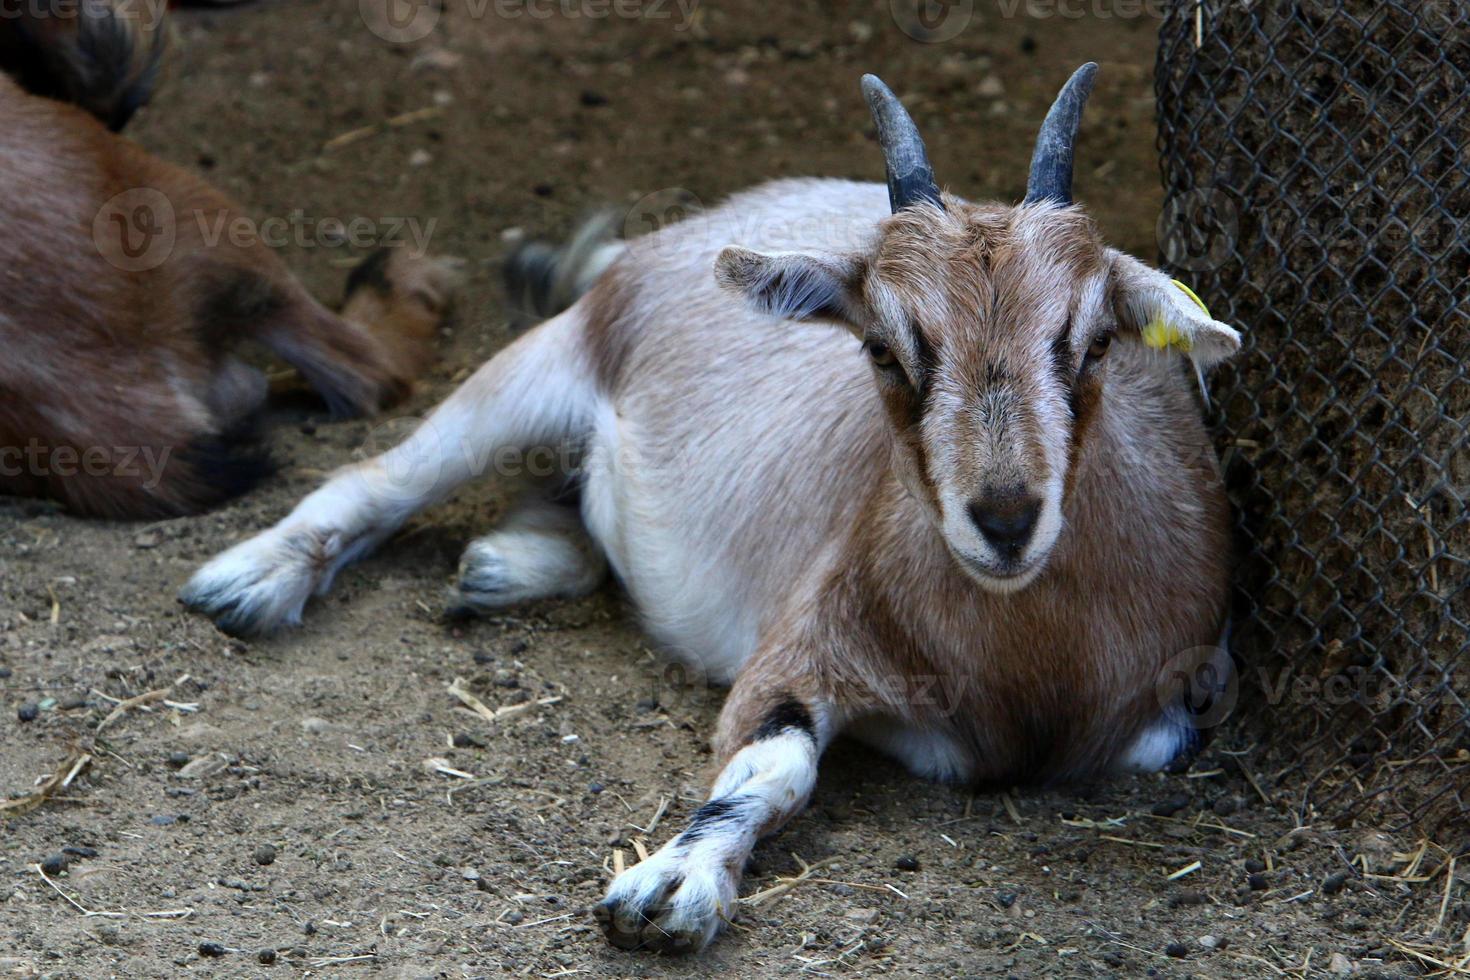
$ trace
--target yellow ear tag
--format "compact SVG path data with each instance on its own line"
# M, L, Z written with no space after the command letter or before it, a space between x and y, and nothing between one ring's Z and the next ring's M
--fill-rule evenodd
M1173 347L1187 354L1192 348L1192 342L1178 328L1164 320L1163 312L1159 311L1151 322L1144 327L1141 335L1146 346L1160 350ZM1210 316L1209 310L1193 290L1178 280L1171 280L1172 284L1190 298L1206 315Z

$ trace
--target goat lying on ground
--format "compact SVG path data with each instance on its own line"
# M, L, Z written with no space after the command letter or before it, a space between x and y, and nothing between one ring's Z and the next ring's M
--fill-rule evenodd
M451 269L443 262L397 250L377 254L356 274L341 317L319 305L259 239L209 235L239 217L239 208L201 180L154 157L101 125L119 128L148 97L162 47L162 26L142 20L140 4L91 0L79 6L58 0L48 9L35 3L0 20L0 66L42 91L75 100L76 106L31 94L0 73L0 168L8 181L0 206L0 268L7 279L0 300L0 493L57 498L80 514L124 519L192 513L242 490L261 474L265 461L245 436L268 391L265 376L231 354L236 340L256 340L296 367L338 414L366 412L404 394L426 361L450 286Z
M661 851L617 877L596 916L615 945L678 951L704 948L734 912L740 874L754 843L799 812L814 787L819 756L839 731L857 735L932 778L990 783L1065 779L1122 767L1161 768L1193 740L1187 705L1155 694L1162 667L1181 651L1215 650L1224 620L1227 571L1226 509L1215 463L1182 362L1149 347L1174 347L1204 367L1234 352L1240 339L1152 268L1102 245L1095 227L1071 202L1072 145L1095 65L1076 73L1045 120L1023 205L975 204L938 191L913 121L877 78L863 79L888 163L888 187L832 180L782 180L736 196L721 207L627 244L580 301L495 356L398 448L342 471L274 527L214 558L189 581L182 598L231 631L265 631L298 620L306 601L415 514L474 476L499 448L568 443L581 454L579 510L552 502L559 486L532 487L502 526L469 546L460 569L459 602L481 608L593 590L611 564L655 638L717 680L734 681L714 741L721 768L707 802Z

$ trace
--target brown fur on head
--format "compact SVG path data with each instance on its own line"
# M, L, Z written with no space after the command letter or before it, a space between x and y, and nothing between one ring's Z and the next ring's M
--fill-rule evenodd
M1040 572L1063 529L1063 505L1090 420L1105 395L1111 341L1139 343L1145 327L1159 317L1199 366L1207 367L1238 347L1237 332L1210 318L1162 274L1104 245L1093 223L1078 208L1042 203L1011 206L971 203L946 195L943 206L908 206L880 224L871 248L856 254L763 254L736 247L721 252L716 272L723 285L741 292L759 309L786 317L838 320L863 340L891 424L896 471L936 524L955 559L978 583L1001 592L1022 588Z

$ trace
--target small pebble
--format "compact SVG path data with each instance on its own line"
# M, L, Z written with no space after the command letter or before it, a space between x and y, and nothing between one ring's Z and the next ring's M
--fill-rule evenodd
M1249 873L1257 873L1266 871L1266 863L1258 859L1253 858L1245 860L1244 865L1245 870Z
M595 795L604 792L604 785L598 782L594 782L590 784L589 783L588 792Z
M1330 875L1322 882L1322 892L1327 895L1334 895L1342 890L1349 876L1347 872L1341 871Z
M177 823L177 817L173 815L163 814L159 814L150 819L150 824L157 826L169 826Z
M1212 809L1215 814L1221 816L1228 816L1236 812L1241 807L1241 802L1238 797L1230 796L1222 796L1214 801Z
M1188 949L1184 944L1177 942L1171 942L1165 948L1165 954L1170 957L1178 959L1185 959L1188 955Z
M69 862L63 854L58 853L49 855L42 860L41 865L42 870L48 875L58 875L67 870Z
M452 743L455 748L485 748L485 742L467 733L457 733L453 736Z
M1003 908L1008 909L1014 905L1018 897L1016 893L1011 891L1004 891L997 894L997 900Z
M910 855L903 855L896 859L893 866L898 870L911 872L919 870L919 861L914 857Z
M7 666L0 666L0 679L10 679L13 675L13 669Z
M272 965L276 962L277 956L277 952L275 949L267 948L259 951L257 955L258 961L264 965Z
M1264 874L1259 873L1249 874L1247 881L1249 886L1252 891L1261 891L1265 890L1269 887L1269 883Z
M179 769L188 764L191 758L189 754L185 752L177 751L168 754L166 761L171 768Z
M199 954L204 957L215 958L224 956L229 951L222 945L215 942L201 942L198 947Z
M1151 808L1151 815L1170 817L1189 806L1189 796L1180 794L1154 804Z
M273 845L266 843L256 847L252 855L255 863L261 866L267 866L272 864L276 860L277 854L277 850Z
M1212 935L1206 935L1199 938L1198 942L1201 947L1211 950L1217 949L1220 945L1220 940L1216 937Z
M94 848L85 846L67 846L62 849L62 853L69 856L85 859L94 858L98 856L98 850Z
M29 702L19 706L17 710L17 716L19 721L24 723L34 721L39 715L39 706L35 703Z

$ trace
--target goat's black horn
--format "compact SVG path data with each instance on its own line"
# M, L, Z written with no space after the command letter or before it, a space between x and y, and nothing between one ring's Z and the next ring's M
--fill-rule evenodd
M1083 109L1092 89L1098 66L1090 61L1077 69L1060 92L1048 113L1037 136L1030 169L1025 200L1027 204L1049 201L1065 206L1072 203L1072 183L1074 163L1074 149Z
M920 202L928 202L943 210L941 198L923 141L911 117L891 90L876 75L866 74L861 81L862 91L872 113L885 159L890 203L893 212Z

